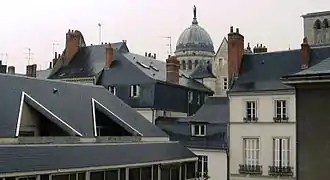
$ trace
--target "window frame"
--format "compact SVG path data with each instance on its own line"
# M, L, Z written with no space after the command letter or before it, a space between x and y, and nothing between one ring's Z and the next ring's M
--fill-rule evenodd
M198 166L197 171L199 174L199 176L197 177L207 178L208 174L209 167L208 166L208 156L202 155L198 155ZM201 171L199 171L199 167L201 166ZM206 168L205 166L206 164Z
M112 85L111 84L108 88L109 91L114 95L116 95L117 87Z
M290 143L291 141L289 137L274 137L273 140L273 149L272 147L273 153L273 158L272 156L273 165L274 167L278 167L282 168L286 167L290 167L291 163L290 159L291 157L291 145Z
M193 100L193 93L194 95L193 91L188 91L188 103L191 104L192 104Z
M245 103L245 118L250 121L250 120L257 121L258 115L257 109L258 107L257 100L246 100ZM249 109L249 102L250 103L252 104L250 105L254 104L254 106L251 106ZM249 110L250 108L251 109L250 116L249 114Z
M207 129L207 125L205 124L191 124L191 135L197 137L202 137L206 136L207 132L206 133ZM196 128L197 127L199 128Z
M140 85L138 84L134 84L130 86L130 97L133 98L138 98L140 95Z
M256 166L260 165L260 144L260 138L254 137L246 137L248 138L243 138L243 164L245 165L249 165Z
M284 99L275 99L274 102L274 118L276 118L276 120L286 120L288 117L288 100ZM280 103L280 106L278 106L278 103ZM280 111L280 112L277 111L281 110Z

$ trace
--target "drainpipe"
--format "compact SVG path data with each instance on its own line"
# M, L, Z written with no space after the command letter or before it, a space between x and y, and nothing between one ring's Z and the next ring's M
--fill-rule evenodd
M152 112L152 122L155 126L156 125L155 120L155 109L151 108Z

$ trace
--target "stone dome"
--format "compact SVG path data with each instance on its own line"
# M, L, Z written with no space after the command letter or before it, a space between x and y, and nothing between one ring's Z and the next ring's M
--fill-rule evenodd
M214 48L212 40L210 36L205 29L198 25L197 19L196 16L196 7L194 7L194 17L192 23L192 25L183 31L178 40L176 46L176 51L174 52L194 51L203 51L210 52L214 53Z

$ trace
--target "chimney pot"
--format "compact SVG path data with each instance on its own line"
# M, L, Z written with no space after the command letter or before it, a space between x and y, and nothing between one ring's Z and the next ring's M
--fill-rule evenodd
M166 61L166 79L167 81L172 83L177 84L179 83L179 73L180 63L177 59L176 56L171 56L169 55L167 60Z
M31 77L36 77L37 65L38 64L34 64L30 65L27 65L26 72L26 76Z
M13 66L9 66L8 69L8 74L15 74L15 67Z
M51 61L49 64L49 69L52 69L53 66Z
M236 28L236 33L239 33L239 28Z
M151 57L151 53L148 53L148 57Z
M156 53L154 53L154 59L156 59Z
M146 53L145 51L145 57L149 56L148 55L147 51Z
M230 26L230 33L233 33L233 26Z

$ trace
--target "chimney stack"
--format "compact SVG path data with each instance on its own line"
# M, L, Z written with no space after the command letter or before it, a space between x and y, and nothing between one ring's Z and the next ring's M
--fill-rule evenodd
M49 62L49 69L52 69L53 67L52 62Z
M78 51L79 49L79 45L81 37L80 37L81 35L79 31L74 31L69 29L67 33L66 34L66 44L64 58L64 64L66 65L71 61L74 56Z
M105 68L110 68L110 67L114 60L114 54L113 47L112 49L110 42L108 45L107 43L106 52L106 57Z
M303 43L301 45L301 69L305 69L308 68L309 64L310 54L310 46L309 46L307 37L304 37L303 39Z
M148 53L148 57L151 57L151 53Z
M178 61L176 56L171 56L169 55L167 60L166 61L166 80L171 83L175 84L179 84L179 74L180 62Z
M13 66L9 66L8 69L8 74L15 74L15 67Z
M0 59L0 73L7 73L7 65L2 64L2 62Z
M236 28L236 32L234 32L233 27L232 25L230 28L230 33L228 33L228 71L229 81L231 81L231 79L238 76L239 71L241 64L242 59L244 51L244 36L239 33L239 28Z
M27 65L26 70L26 76L31 77L36 77L37 65L38 64L34 64L30 65Z
M261 43L259 47L259 44L257 44L253 49L253 53L262 53L267 52L267 47L262 45Z

